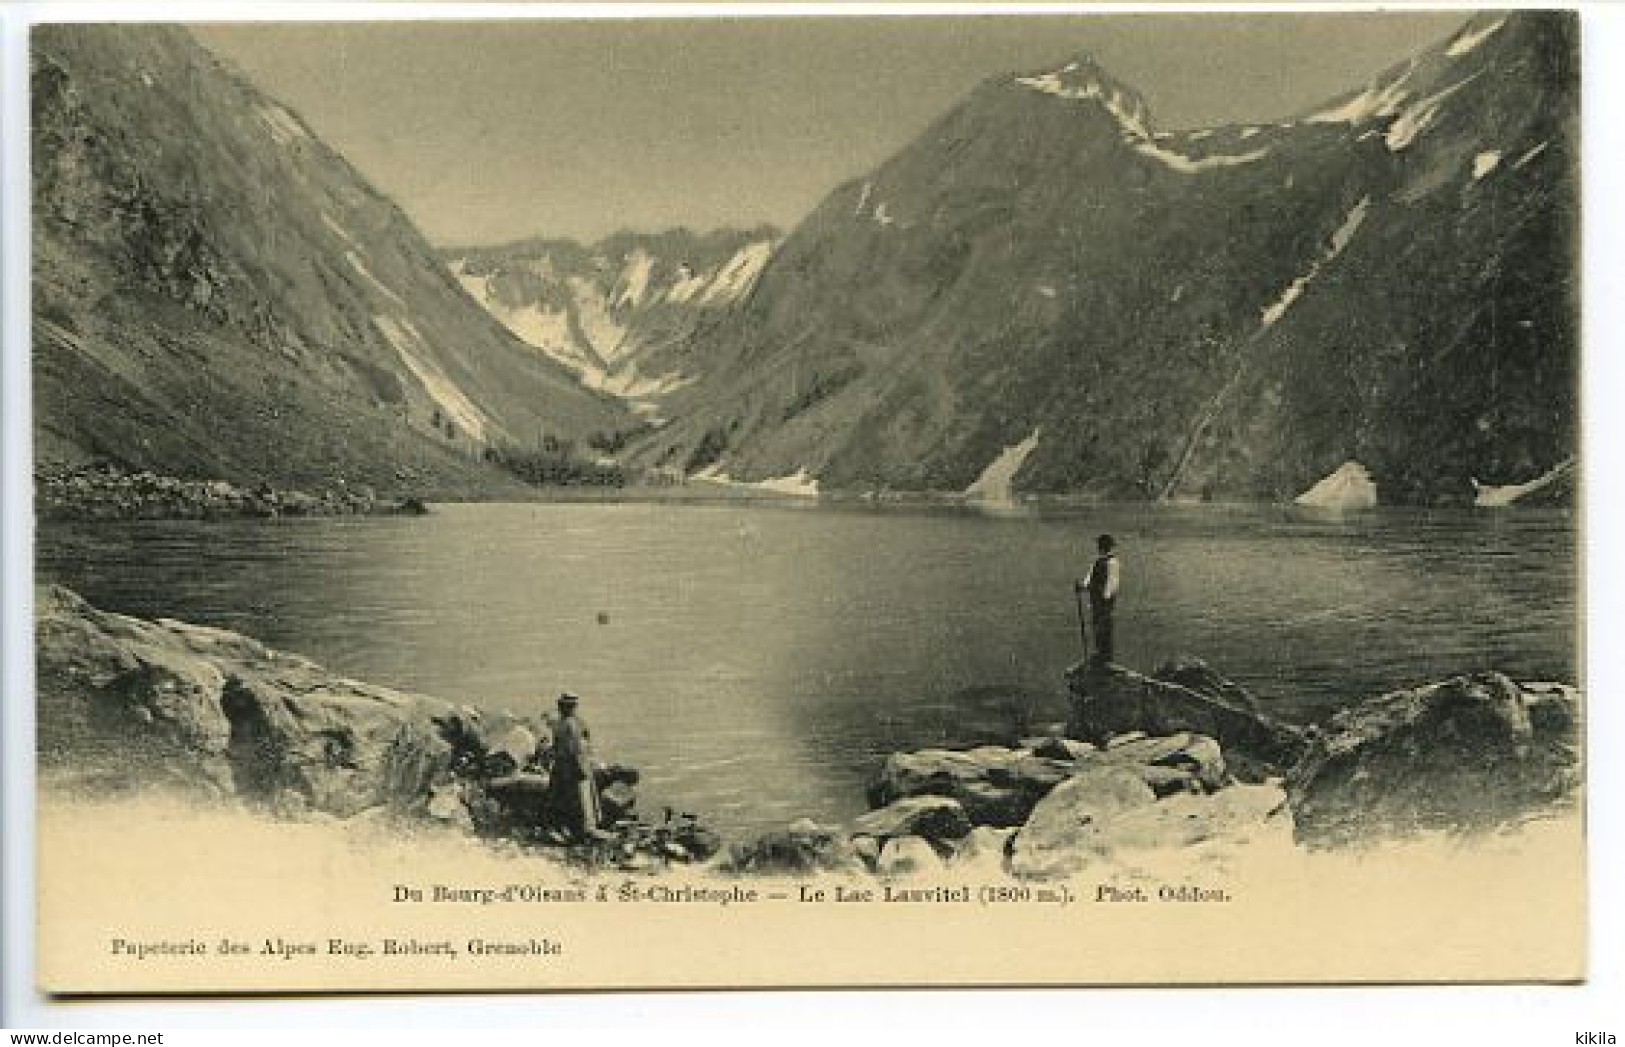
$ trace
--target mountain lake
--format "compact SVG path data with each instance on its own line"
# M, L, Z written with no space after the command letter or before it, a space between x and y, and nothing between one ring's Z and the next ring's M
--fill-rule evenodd
M972 744L1064 718L1063 670L1079 659L1082 643L1072 582L1087 570L1098 532L1116 535L1124 578L1117 616L1117 661L1147 672L1174 655L1195 655L1254 691L1279 716L1310 721L1351 700L1472 670L1496 668L1522 680L1577 680L1577 526L1566 511L1378 510L1336 518L1280 507L1114 505L985 512L966 507L876 507L806 502L677 504L633 500L437 506L426 518L362 517L220 522L42 524L37 541L40 578L69 585L102 609L229 627L353 677L481 706L542 714L562 689L580 692L600 757L640 767L643 812L658 817L662 803L701 814L729 834L810 818L842 821L864 810L865 786L888 751Z

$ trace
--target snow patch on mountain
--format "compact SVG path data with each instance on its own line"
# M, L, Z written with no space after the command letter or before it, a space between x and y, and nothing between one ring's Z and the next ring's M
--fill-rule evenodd
M1132 148L1140 154L1156 160L1174 170L1187 174L1197 174L1205 171L1248 164L1262 159L1269 155L1269 149L1261 149L1239 154L1217 154L1200 158L1193 158L1166 148L1151 140L1133 142Z
M1501 152L1492 150L1478 153L1474 158L1472 166L1472 181L1477 182L1493 171L1499 166L1501 159Z
M701 297L700 302L704 304L727 304L740 300L751 291L771 257L774 247L772 241L760 241L741 248L722 268Z
M614 305L617 309L641 305L647 293L655 259L643 249L639 248L632 251L626 259L618 285L620 291L615 296Z
M1447 56L1458 57L1469 53L1505 25L1507 19L1503 17L1475 31L1469 27L1450 44L1446 51Z
M1317 124L1332 123L1359 124L1375 118L1393 116L1410 95L1406 88L1410 73L1409 69L1404 74L1385 84L1370 86L1363 92L1335 107L1312 114L1304 118L1304 122Z
M678 278L667 290L665 300L674 303L686 303L703 290L709 282L709 275L697 273L686 263L679 267Z
M1352 240L1369 212L1370 200L1368 195L1352 208L1333 235L1327 249L1311 263L1310 268L1291 282L1274 303L1263 309L1260 323L1267 328L1280 320L1288 310L1300 297L1325 266L1337 258Z
M1386 143L1390 151L1397 152L1407 148L1433 121L1445 100L1475 79L1480 73L1474 74L1418 102L1402 113L1389 127L1385 136Z
M484 414L424 351L422 336L409 321L384 315L372 316L373 324L385 337L420 384L443 413L476 442L487 443L490 426Z
M283 144L289 144L301 139L308 139L309 135L301 123L290 112L276 105L266 105L259 108L259 115L277 141Z
M1514 170L1519 169L1544 152L1549 145L1549 141L1543 141L1533 147L1523 154L1512 166Z
M886 202L881 200L874 209L872 216L874 222L883 228L888 227L895 223L896 219L889 214Z
M1295 505L1337 511L1347 511L1373 508L1378 502L1377 488L1367 468L1359 462L1350 460L1293 500Z
M1008 504L1014 501L1014 478L1039 443L1040 430L1036 428L1027 438L1014 445L1008 446L986 466L974 482L965 489L964 497L975 501Z
M651 377L642 377L634 364L611 373L599 368L582 369L581 376L582 382L590 388L626 399L644 399L665 396L692 383L695 379L676 373L669 373Z
M625 347L626 328L609 311L608 304L590 279L579 276L570 276L566 282L576 307L576 320L591 349L603 360L613 362L622 352Z
M372 272L368 269L356 251L352 250L345 252L344 257L353 270L367 281L377 290L398 304L405 305L400 296L376 278Z
M510 307L503 304L491 291L489 277L469 274L461 263L452 265L453 274L464 289L507 329L522 341L569 368L578 372L587 368L600 368L600 361L585 356L576 341L566 310L537 305Z
M1080 62L1072 62L1058 71L1027 77L1017 77L1016 82L1035 91L1065 99L1097 101L1127 131L1139 138L1150 138L1151 134L1144 105L1139 99L1084 72Z
M341 224L328 213L322 212L321 217L324 225L337 236L352 246L359 246L342 224Z

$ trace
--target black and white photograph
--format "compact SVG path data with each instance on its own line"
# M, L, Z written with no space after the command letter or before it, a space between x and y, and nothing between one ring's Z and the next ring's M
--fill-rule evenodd
M735 16L37 22L29 28L27 104L36 952L40 990L71 994L1581 981L1587 973L1581 280L1581 16L1576 10L1052 11L842 15L788 9Z

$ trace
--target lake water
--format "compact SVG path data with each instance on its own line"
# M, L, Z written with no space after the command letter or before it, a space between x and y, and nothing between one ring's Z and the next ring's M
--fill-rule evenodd
M704 814L729 831L783 824L799 816L843 820L863 810L864 786L889 750L975 741L1011 708L1039 723L1064 718L1061 674L1081 653L1072 581L1087 568L1097 532L1116 534L1125 578L1118 613L1118 661L1147 671L1174 653L1196 653L1290 718L1311 719L1348 700L1469 670L1496 668L1522 679L1576 679L1577 544L1572 521L1561 512L1371 512L1337 520L1279 508L1109 506L992 516L966 509L627 502L444 506L428 517L45 525L39 535L39 571L107 609L225 626L310 657L348 675L487 707L542 713L561 689L579 692L601 756L640 766L646 807L662 801Z

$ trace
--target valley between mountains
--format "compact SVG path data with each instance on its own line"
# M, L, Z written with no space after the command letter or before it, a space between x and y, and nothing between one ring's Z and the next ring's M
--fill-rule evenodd
M1368 82L1283 121L1163 130L1139 94L1085 54L987 79L877 168L834 188L796 227L622 232L588 245L542 235L503 245L431 246L407 216L300 119L176 26L39 27L33 57L35 436L42 473L102 467L230 484L480 499L521 496L532 484L689 484L805 495L1292 501L1328 478L1357 504L1481 504L1571 497L1578 446L1578 31L1567 12L1489 12Z

